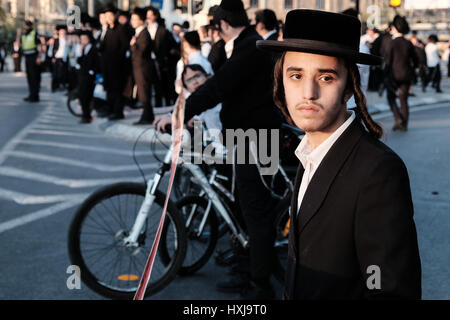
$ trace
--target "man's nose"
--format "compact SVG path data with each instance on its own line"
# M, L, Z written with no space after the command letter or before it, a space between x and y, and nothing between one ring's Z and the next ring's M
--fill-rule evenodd
M319 88L318 84L316 80L312 78L308 79L304 79L303 84L303 90L302 95L303 93L303 99L308 100L314 100L318 99L319 89Z

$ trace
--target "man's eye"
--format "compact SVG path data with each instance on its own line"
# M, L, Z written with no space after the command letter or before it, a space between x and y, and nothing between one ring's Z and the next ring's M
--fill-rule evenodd
M295 80L299 80L301 77L301 75L299 74L292 74L290 77Z
M323 81L328 82L333 80L333 77L326 75L324 75L319 78L322 82Z

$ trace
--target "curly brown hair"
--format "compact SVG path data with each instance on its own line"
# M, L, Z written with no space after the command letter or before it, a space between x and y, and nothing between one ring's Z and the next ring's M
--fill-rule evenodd
M378 139L382 137L383 133L383 130L379 124L373 120L367 109L367 105L365 96L361 90L359 70L356 63L343 60L348 71L348 77L345 91L350 91L353 93L356 105L357 105L356 112L361 119L371 135ZM273 98L276 105L281 111L290 124L295 125L288 111L286 103L283 81L283 65L286 52L284 52L278 59L275 65L274 72L274 85Z

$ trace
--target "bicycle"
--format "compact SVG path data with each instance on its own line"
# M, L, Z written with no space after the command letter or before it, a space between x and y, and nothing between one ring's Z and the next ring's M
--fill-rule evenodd
M232 234L234 244L240 246L243 250L248 249L248 237L244 229L244 223L240 214L237 214L239 207L235 202L233 182L230 189L222 184L228 181L228 177L219 174L217 168L213 165L197 165L190 163L184 163L183 167L191 174L191 179L200 189L199 196L189 195L182 198L177 202L177 206L186 220L185 226L187 230L188 240L186 257L179 271L180 276L192 274L201 268L207 263L213 252L219 236L218 223L218 217L222 218L225 225ZM277 257L274 266L274 276L281 283L284 279L284 267L287 257L288 234L289 228L289 209L293 186L291 180L283 167L279 165L278 170L281 181L285 185L281 187L282 195L278 194L274 191L277 183L279 188L280 181L276 180L277 175L272 177L270 188L273 197L280 200L273 210L278 213L275 220L276 239L274 246ZM284 125L283 128L300 135L305 133L289 125ZM170 254L162 252L162 259L170 259Z
M116 299L132 299L138 287L140 276L144 268L155 234L164 203L165 195L157 189L163 177L170 169L172 147L167 153L162 164L151 180L145 183L126 182L109 185L94 192L85 200L77 211L69 229L68 240L68 249L71 263L80 267L81 279L90 289L106 297ZM165 258L163 263L159 253L153 266L152 275L145 294L146 297L161 291L174 279L184 259L187 241L183 218L174 203L169 200L166 219L163 227L162 250L170 255L170 259Z
M101 74L97 74L95 81L95 86L93 94L93 98L91 102L91 109L99 110L103 108L104 109L107 104L106 92L103 85L103 78ZM68 109L71 114L77 117L82 117L83 114L81 105L78 98L78 91L76 87L69 91L66 104Z

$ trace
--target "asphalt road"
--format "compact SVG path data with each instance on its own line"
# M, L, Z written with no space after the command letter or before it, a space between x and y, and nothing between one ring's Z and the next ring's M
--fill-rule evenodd
M0 299L105 299L82 284L80 289L68 290L66 282L70 274L65 272L70 264L67 249L67 231L76 209L88 194L104 185L120 181L143 181L131 157L133 142L107 136L94 125L79 125L77 119L70 115L64 105L64 97L61 93L51 94L48 90L48 80L44 79L40 104L23 104L22 99L26 94L24 78L0 75L0 117L3 121L0 127L0 265ZM406 133L389 131L393 123L390 114L376 116L387 130L384 141L404 159L410 175L423 272L423 299L450 299L450 176L450 105L444 104L417 108L411 115L410 128ZM239 295L219 293L214 288L215 282L225 277L225 269L216 266L212 258L195 276L179 277L161 292L150 299L237 299ZM147 175L152 175L157 165L144 146L140 146L138 159L147 166L145 170Z

